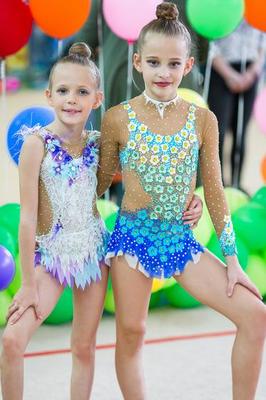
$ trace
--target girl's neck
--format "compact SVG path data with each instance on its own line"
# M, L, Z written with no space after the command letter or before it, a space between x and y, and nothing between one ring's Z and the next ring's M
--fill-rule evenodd
M164 118L164 113L167 108L171 106L175 106L179 99L179 96L177 95L173 98L169 100L157 100L151 97L144 91L143 94L145 100L145 104L148 104L154 106L157 111L162 119Z
M58 136L59 136L63 143L72 145L79 144L83 141L84 137L84 126L68 126L59 122L60 121L55 121L46 127L50 130L50 131Z

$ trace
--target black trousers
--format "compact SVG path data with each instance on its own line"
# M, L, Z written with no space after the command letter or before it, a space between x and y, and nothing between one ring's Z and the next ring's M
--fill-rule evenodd
M247 125L251 116L253 106L256 95L257 80L252 87L243 93L244 99L243 128L239 139L237 141L237 128L238 108L239 94L232 93L226 85L222 77L212 68L211 73L208 102L210 110L214 112L218 120L219 130L219 154L222 165L223 155L223 150L225 134L228 130L232 130L233 140L233 144L231 152L231 181L229 184L233 185L233 177L236 176L236 185L234 186L240 187L241 173L245 155L245 146ZM241 63L234 63L230 65L236 70L241 71Z

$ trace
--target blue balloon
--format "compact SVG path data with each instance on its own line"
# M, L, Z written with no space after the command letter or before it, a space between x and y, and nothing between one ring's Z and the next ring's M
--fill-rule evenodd
M20 152L23 142L23 138L16 133L24 126L33 127L38 124L43 127L51 123L54 119L54 112L51 107L43 106L34 106L26 108L18 113L14 118L9 125L7 133L7 145L9 153L15 163L18 164L19 156Z

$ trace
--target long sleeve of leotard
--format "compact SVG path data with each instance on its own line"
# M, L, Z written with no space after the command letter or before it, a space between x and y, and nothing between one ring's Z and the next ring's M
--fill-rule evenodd
M101 130L100 150L99 155L99 163L97 175L98 182L97 189L97 195L101 197L104 193L110 186L119 164L119 144L117 138L116 118L115 119L114 114L111 110L106 112L103 118Z
M200 151L200 164L201 176L204 189L204 194L206 203L219 240L222 251L225 256L230 255L237 254L235 240L235 235L232 224L229 209L227 205L222 181L221 170L218 149L218 142L219 134L217 120L214 114L208 110L206 110L202 136L202 143Z

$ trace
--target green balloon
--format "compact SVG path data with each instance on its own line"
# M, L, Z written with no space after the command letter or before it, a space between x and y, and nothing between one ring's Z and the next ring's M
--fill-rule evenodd
M112 289L107 289L106 296L105 295L104 310L107 311L109 313L114 314L115 312L115 304L114 300L113 291Z
M112 214L116 213L118 210L118 206L113 202L108 200L100 199L96 201L96 203L98 211L99 211L101 218L105 221L107 217L108 217Z
M54 309L44 322L46 324L60 324L72 321L73 317L73 310L72 297L73 297L72 293L72 289L68 287L66 287L62 293Z
M240 190L235 188L229 187L228 187L224 189L224 190L228 206L231 214L233 214L236 210L250 202L250 199L248 195Z
M16 203L9 203L0 207L0 226L2 226L6 228L11 234L13 236L14 240L18 240L18 233L20 217L20 205Z
M15 257L17 253L17 247L11 234L5 227L1 226L0 227L0 245L1 245L7 249L11 253L13 257Z
M254 202L250 202L250 203L240 208L233 214L232 219L235 231L238 237L239 237L243 240L247 247L251 252L255 252L259 250L263 250L266 246L266 208L259 204Z
M158 307L160 303L161 297L161 291L157 291L159 292L155 292L151 294L149 305L149 309L152 309Z
M198 225L194 230L193 228L193 233L195 237L201 244L205 246L209 241L211 236L214 231L213 225L206 205L204 197L204 191L202 186L196 189L195 192L201 199L203 203L203 210L202 215L198 223Z
M263 258L266 263L266 247L264 250L262 250L261 254L262 260Z
M249 258L248 266L247 267L246 272L250 278L252 280L259 290L262 296L266 296L266 261L259 256L255 254L251 254Z
M257 203L266 208L266 186L264 186L258 190L252 198L252 202L253 202Z
M112 214L107 217L104 222L105 222L106 227L110 233L111 232L114 230L115 224L117 217L117 212L116 212Z
M11 304L12 300L12 298L10 294L9 294L6 289L5 291L0 292L0 327L5 325L6 323L6 317L9 305Z
M177 283L173 286L164 290L164 294L168 301L170 305L171 305L177 308L193 308L198 306L202 304L192 296L184 289Z
M104 305L104 311L106 311L109 313L114 314L115 312L115 305L113 293L112 284L110 275L109 274L107 288Z
M236 237L236 245L238 252L238 256L239 262L242 268L245 270L247 266L248 262L249 255L249 251L247 247L243 241L238 237ZM207 243L207 248L223 262L225 263L225 259L222 253L222 252L219 241L216 234L214 233L211 238L208 244Z
M194 30L202 36L210 40L218 39L226 36L232 32L238 25L243 17L244 9L244 1L242 0L187 0L186 7L187 16L190 23Z
M18 254L15 260L15 261L16 266L15 275L10 285L8 286L7 291L13 296L14 296L21 286L22 278L22 271L20 262L20 258L19 254Z

